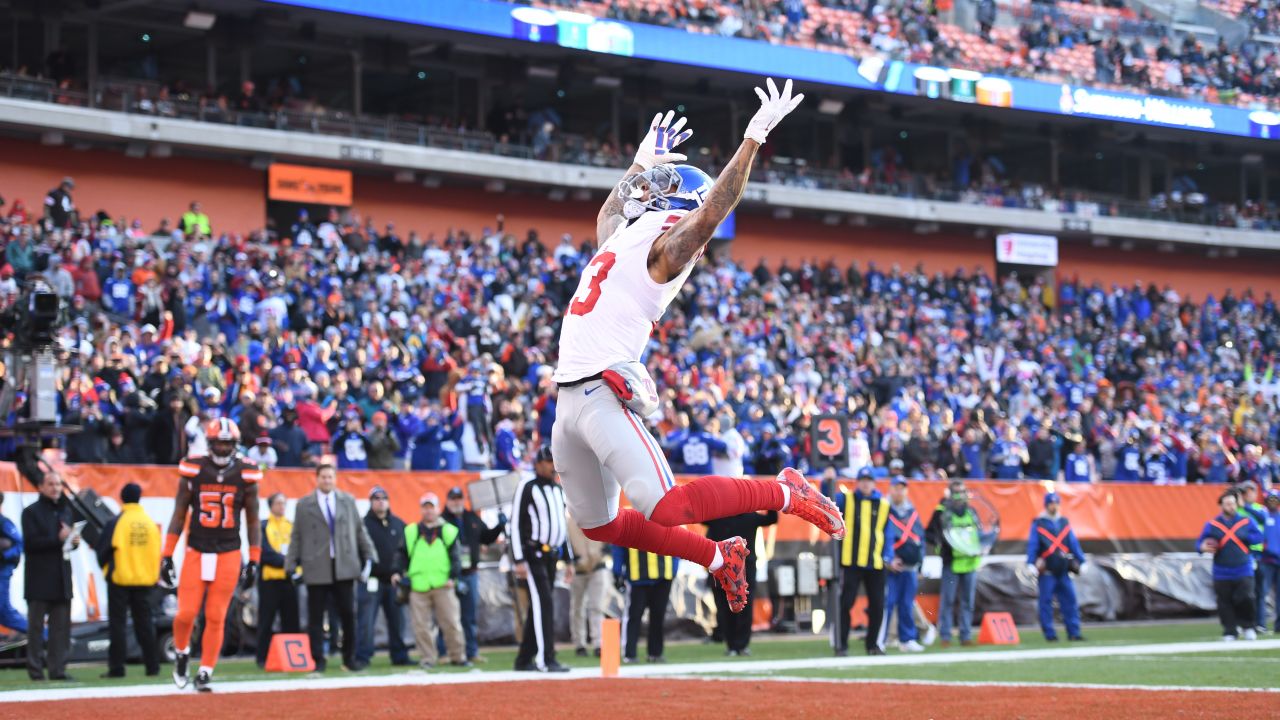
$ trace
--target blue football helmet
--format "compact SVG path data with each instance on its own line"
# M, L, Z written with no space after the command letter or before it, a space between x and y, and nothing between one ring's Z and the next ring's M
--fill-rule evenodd
M625 201L623 211L625 217L633 219L648 211L691 210L701 206L714 183L710 176L694 166L663 164L625 180L619 184L618 193ZM649 195L648 200L640 200L648 189Z

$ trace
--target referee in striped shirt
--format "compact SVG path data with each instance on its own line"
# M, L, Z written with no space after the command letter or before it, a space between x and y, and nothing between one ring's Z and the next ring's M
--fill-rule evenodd
M565 559L568 578L573 578L572 553L568 541L566 507L563 489L557 481L550 446L544 444L536 454L534 463L535 477L523 479L516 489L509 536L511 540L517 578L526 581L530 599L522 640L515 661L515 671L567 672L568 668L556 662L554 643L554 619L553 596L557 561Z

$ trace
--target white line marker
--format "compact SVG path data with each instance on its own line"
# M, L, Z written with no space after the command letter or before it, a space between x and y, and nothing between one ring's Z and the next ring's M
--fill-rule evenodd
M1189 653L1214 653L1280 649L1280 640L1263 640L1225 645L1219 641L1125 645L1097 645L981 653L949 652L857 658L819 658L634 666L623 667L620 677L629 678L726 674L725 678L703 677L698 679L762 680L742 676L747 673L771 673L802 669L846 669L962 663L1118 656L1158 656ZM215 682L214 691L220 694L383 687L596 679L600 672L594 668L575 668L570 673L554 674L507 671L436 674L409 672L396 674L289 680L285 679ZM168 683L139 685L23 690L0 692L0 703L171 696L193 693L190 689L181 691ZM1184 690L1238 692L1254 689L1237 688L1051 683L960 682L856 678L812 678L770 677L762 679L792 682L853 682L891 684L1034 687L1067 687L1148 690Z
M1123 655L1164 655L1190 653L1227 652L1280 649L1280 640L1262 640L1226 645L1220 641L1142 644L1138 645L1078 645L1063 647L981 653L965 652L948 652L894 655L874 657L834 657L752 661L631 666L621 669L621 676L632 677L755 672L773 672L802 669L850 669L872 667L912 666L974 662L991 662L1100 657Z

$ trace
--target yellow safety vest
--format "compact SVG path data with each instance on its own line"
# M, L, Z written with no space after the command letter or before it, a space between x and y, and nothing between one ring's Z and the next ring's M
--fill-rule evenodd
M193 234L193 230L202 235L209 236L211 231L210 223L207 214L203 213L195 213L188 211L182 217L182 229L185 234L189 235Z
M291 537L292 529L292 524L288 519L271 515L266 519L265 538L267 543L277 552L283 555ZM262 581L281 580L287 579L284 569L268 566L262 566L261 577Z
M112 568L110 581L116 585L135 587L149 587L158 583L161 557L160 531L157 525L138 503L128 503L123 506L112 535Z
M846 566L870 567L874 569L884 569L883 555L885 540L885 530L890 512L889 503L885 498L874 499L868 498L856 502L854 492L845 492L845 506L844 513L847 532L842 542L841 565ZM855 536L857 540L855 558Z
M671 556L664 556L649 552L644 552L645 562L641 563L640 552L636 549L630 547L628 561L629 579L634 582L642 580L673 580L673 562Z

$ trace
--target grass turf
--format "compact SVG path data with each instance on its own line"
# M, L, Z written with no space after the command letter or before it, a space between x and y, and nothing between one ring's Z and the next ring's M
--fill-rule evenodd
M893 679L1022 680L1033 682L1105 682L1121 684L1209 684L1212 677L1221 677L1224 687L1228 681L1254 686L1255 666L1274 675L1280 668L1280 652L1224 653L1211 655L1193 655L1177 660L1164 661L1178 656L1154 656L1145 660L1128 658L1090 658L1043 663L971 662L920 667L860 668L855 671L788 671L787 676L828 677L879 677ZM1215 640L1221 629L1211 622L1171 622L1127 625L1095 625L1084 628L1089 645L1120 645ZM831 653L825 636L786 637L758 634L752 646L753 655L743 661L828 657ZM104 664L72 666L69 671L77 680L71 686L97 686L168 683L169 666L162 666L162 678L144 678L139 665L129 665L129 676L122 679L100 679ZM303 679L304 675L263 673L251 659L225 658L219 664L214 678L218 681L267 679L285 682ZM665 657L670 664L725 660L722 646L692 642L668 642ZM512 669L515 648L485 648L486 663L473 670L447 667L434 668L433 673L483 672ZM949 652L979 654L1049 646L1034 628L1020 628L1022 642L1020 646L949 648ZM32 683L23 669L0 670L0 691L65 686L61 683ZM422 671L390 666L386 653L381 651L364 674L377 675ZM558 658L571 667L599 667L597 658L578 658L562 645ZM342 676L337 657L330 661L327 676ZM1081 671L1067 678L1062 668L1077 666ZM860 647L860 642L851 639L851 650ZM1250 663L1244 661L1256 657L1266 662Z
M969 662L941 665L902 666L840 670L793 670L777 673L750 675L763 678L776 677L984 682L1072 683L1239 688L1273 688L1280 669L1280 650L1258 650L1160 655L1143 655L1085 658L1069 658L1047 662L988 662L976 658Z

